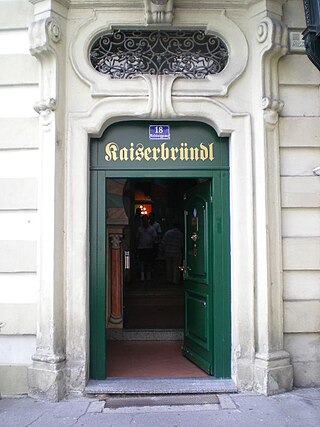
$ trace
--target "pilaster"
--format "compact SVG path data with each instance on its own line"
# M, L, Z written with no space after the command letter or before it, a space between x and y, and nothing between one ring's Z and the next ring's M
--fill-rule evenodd
M65 24L65 19L67 11L60 1L34 1L35 9L35 19L29 28L30 48L30 53L38 59L40 67L40 78L39 87L40 99L35 103L34 108L39 115L39 140L40 162L38 202L40 228L38 242L38 261L37 270L39 282L36 353L32 356L33 364L28 370L29 393L32 397L49 399L55 401L59 400L65 396L65 358L64 283L64 159L64 102L63 98L64 88Z
M110 242L111 248L111 302L110 325L122 325L123 320L122 311L122 292L123 294L122 284L123 280L122 275L121 248L122 242L122 233L120 234L112 230L109 235Z
M256 253L255 276L255 337L256 345L255 368L255 389L260 392L269 395L292 389L293 374L288 353L283 350L283 296L281 222L279 141L278 118L284 103L279 99L278 78L278 61L287 51L287 29L276 6L282 3L281 1L260 1L252 11L252 27L256 29L256 34L252 34L253 70L253 80L254 142L253 153L254 159L255 203L255 249Z

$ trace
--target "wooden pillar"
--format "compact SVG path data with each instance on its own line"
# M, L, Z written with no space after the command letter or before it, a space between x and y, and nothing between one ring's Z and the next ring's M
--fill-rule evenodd
M122 269L121 254L122 234L110 234L111 252L111 306L110 323L114 324L118 324L122 323L123 318L122 317Z

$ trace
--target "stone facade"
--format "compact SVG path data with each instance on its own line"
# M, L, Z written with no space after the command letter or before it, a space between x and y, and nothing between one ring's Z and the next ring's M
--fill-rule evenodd
M307 58L304 51L289 49L288 34L301 31L305 26L302 1L293 0L200 1L178 0L157 6L150 1L35 0L1 1L0 26L0 187L0 323L4 322L0 335L0 392L4 394L28 392L33 396L58 400L68 393L82 393L88 379L89 340L88 301L88 138L100 135L109 123L126 118L198 119L211 124L221 136L230 136L230 161L232 337L232 377L240 390L255 390L268 395L287 390L293 386L320 385L320 178L312 173L320 164L320 123L319 73ZM144 76L131 80L112 80L92 69L88 60L88 48L96 35L113 26L158 26L162 24L175 28L200 26L216 33L226 41L230 54L228 66L222 73L203 80L186 80L168 76Z

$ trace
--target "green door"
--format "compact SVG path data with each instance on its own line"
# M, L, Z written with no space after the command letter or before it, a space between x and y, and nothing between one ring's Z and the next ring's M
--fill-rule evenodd
M190 359L209 374L213 375L213 348L212 335L213 326L210 321L212 317L212 274L209 262L212 258L210 237L212 220L211 185L211 180L194 187L186 194L185 205L185 271L184 276L185 298L185 321L183 354Z

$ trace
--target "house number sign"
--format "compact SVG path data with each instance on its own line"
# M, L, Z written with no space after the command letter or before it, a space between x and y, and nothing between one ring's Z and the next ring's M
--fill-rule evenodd
M168 125L149 125L149 140L170 140L170 126Z

